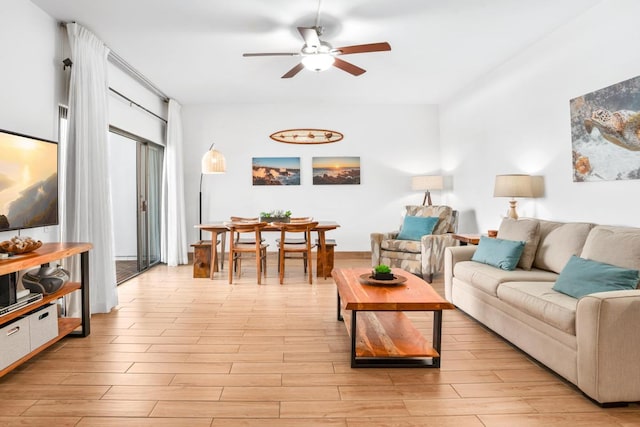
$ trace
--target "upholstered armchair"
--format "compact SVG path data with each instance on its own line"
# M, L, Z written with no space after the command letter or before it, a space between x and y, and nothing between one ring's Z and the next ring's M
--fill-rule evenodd
M451 246L456 246L459 242L451 236L457 230L457 212L448 206L418 206L408 205L404 216L437 217L438 220L431 234L424 235L418 240L397 240L400 230L389 232L371 234L372 266L383 264L399 268L423 277L427 282L431 283L434 275L442 270L444 259L444 248Z

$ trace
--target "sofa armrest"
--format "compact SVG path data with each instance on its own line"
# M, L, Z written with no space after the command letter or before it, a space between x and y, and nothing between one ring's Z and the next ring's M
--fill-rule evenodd
M452 303L452 281L455 264L462 261L470 261L478 246L471 245L465 246L448 247L445 249L444 260L444 282L445 298Z
M640 339L637 334L640 323L640 290L627 290L595 293L585 296L578 301L576 316L577 366L578 385L588 396L601 403L640 401L640 365L637 358L640 353Z
M394 231L390 232L381 233L375 232L370 234L371 247L372 259L372 268L380 264L381 245L383 240L393 239L398 236L399 231Z

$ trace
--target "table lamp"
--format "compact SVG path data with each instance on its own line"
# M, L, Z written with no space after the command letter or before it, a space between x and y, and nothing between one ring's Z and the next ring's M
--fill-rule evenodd
M510 207L508 211L508 217L515 219L518 219L518 215L516 210L517 202L514 197L525 197L529 198L534 196L533 193L532 177L530 175L518 174L511 174L509 175L496 175L494 190L494 197L511 197L511 200L509 201Z
M416 176L412 177L412 190L419 191L424 191L425 193L423 201L423 206L432 206L432 203L430 195L430 190L442 190L444 187L443 176L437 175L425 175L423 176Z

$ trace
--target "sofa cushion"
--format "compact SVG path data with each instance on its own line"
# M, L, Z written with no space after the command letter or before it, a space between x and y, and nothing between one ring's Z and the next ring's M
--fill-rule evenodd
M478 262L494 266L503 270L514 270L522 254L525 243L524 241L515 241L492 238L481 236L477 249L472 257L472 261Z
M539 224L538 220L532 219L520 219L516 220L509 218L504 218L499 228L497 237L501 239L520 241L525 241L525 246L517 266L529 271L531 269L535 256L539 239Z
M512 271L501 270L492 266L472 261L462 261L455 264L453 274L458 279L464 281L488 294L492 296L497 296L496 290L501 283L516 281L547 282L554 282L557 277L556 273L536 269L528 270L516 269Z
M632 269L640 270L640 228L605 226L597 226L592 229L587 238L580 257Z
M406 205L406 215L411 216L434 217L438 217L439 221L435 227L432 234L445 234L449 229L453 219L452 212L453 212L451 207L442 205L440 206Z
M501 284L497 290L497 295L500 300L556 328L572 335L576 335L575 323L577 304L578 300L567 295L557 292L552 289L554 282L509 282Z
M576 298L593 293L620 290L629 290L637 288L640 277L640 273L638 270L619 267L609 264L581 258L574 255L570 259L565 267L560 274L553 288L555 290Z
M567 223L539 220L540 228L540 237L534 262L533 267L560 273L572 255L580 255L588 235L594 225L590 223Z
M412 240L404 240L390 239L388 240L383 240L381 243L381 249L384 251L403 252L414 253L421 254L421 242Z
M408 240L419 241L423 235L431 235L440 218L437 217L430 217L410 216L408 215L404 217L402 226L397 238L399 240Z

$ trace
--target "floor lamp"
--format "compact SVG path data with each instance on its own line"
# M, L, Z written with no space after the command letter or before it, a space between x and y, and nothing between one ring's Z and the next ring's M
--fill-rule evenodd
M199 193L199 224L202 224L202 183L204 174L221 174L226 172L226 162L224 156L214 148L214 142L203 156L201 162L201 171ZM199 239L202 240L202 230L200 228Z
M424 191L425 193L423 201L423 206L432 206L432 203L430 194L430 190L442 190L444 187L443 176L437 175L431 175L429 176L416 176L412 177L412 190L417 191Z

